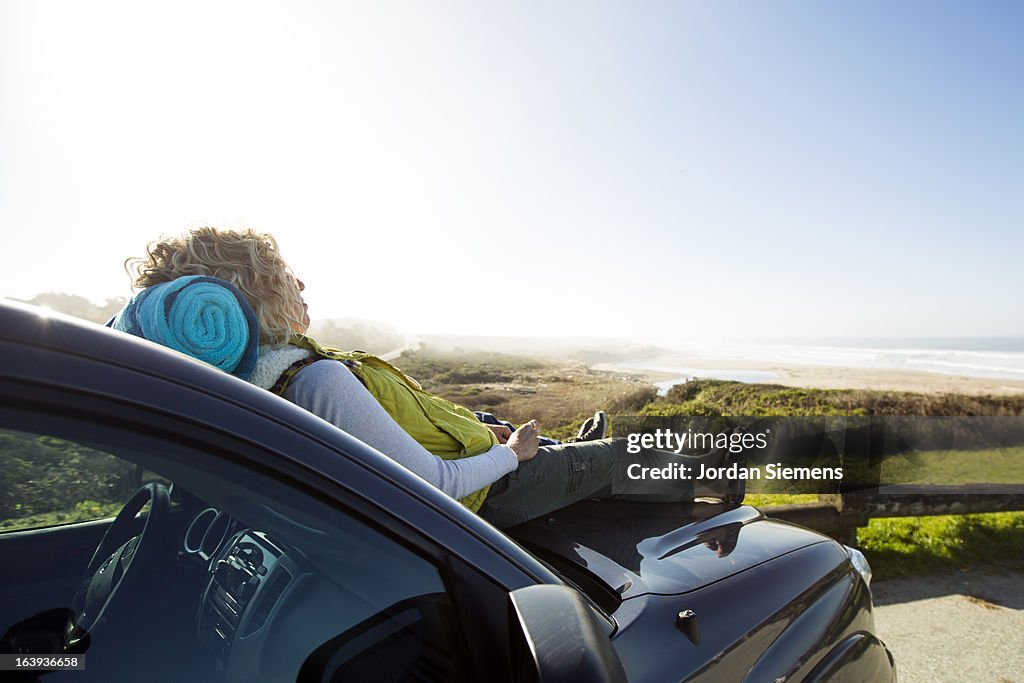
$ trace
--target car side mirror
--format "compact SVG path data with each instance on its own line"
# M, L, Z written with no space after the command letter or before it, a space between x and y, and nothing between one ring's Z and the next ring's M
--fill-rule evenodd
M542 683L587 681L595 683L625 683L627 679L622 665L607 635L601 627L590 607L576 591L565 586L551 585L532 585L509 593L510 603L511 632L515 638L518 633L518 651L513 650L513 660L520 668L516 680Z

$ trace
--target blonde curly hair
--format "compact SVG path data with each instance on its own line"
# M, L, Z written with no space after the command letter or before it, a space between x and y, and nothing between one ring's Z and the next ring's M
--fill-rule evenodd
M180 237L162 238L149 244L145 256L128 258L125 262L126 270L132 278L134 287L143 288L188 275L205 275L229 281L239 288L256 313L259 323L261 344L286 345L296 329L302 327L302 301L295 277L281 255L276 241L272 235L251 230L229 230L203 226L192 229Z

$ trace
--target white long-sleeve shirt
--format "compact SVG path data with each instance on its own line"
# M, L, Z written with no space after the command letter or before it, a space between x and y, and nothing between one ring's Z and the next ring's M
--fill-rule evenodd
M514 451L506 445L497 445L480 455L446 460L427 451L396 423L373 396L345 365L338 361L320 360L300 370L291 381L284 393L284 397L333 424L385 454L454 498L459 499L488 485L517 468L518 460Z

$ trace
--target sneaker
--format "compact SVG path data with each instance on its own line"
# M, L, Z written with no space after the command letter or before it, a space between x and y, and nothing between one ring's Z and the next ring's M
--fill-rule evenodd
M581 427L578 432L577 436L567 439L567 442L572 443L580 440L580 436L584 434L592 428L594 423L594 418L589 416L583 423Z
M587 419L583 424L573 442L580 442L598 440L606 438L609 424L607 413L602 410L598 410L593 417Z

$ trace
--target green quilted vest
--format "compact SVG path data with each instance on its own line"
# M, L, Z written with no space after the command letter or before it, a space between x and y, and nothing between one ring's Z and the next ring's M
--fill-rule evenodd
M347 352L324 346L305 336L297 336L290 340L292 344L311 351L322 358L349 362L348 367L357 376L393 419L413 438L428 451L444 459L454 459L482 454L498 443L496 436L467 409L422 390L416 382L387 362L371 354L360 352ZM474 513L479 510L489 490L489 485L459 500Z

